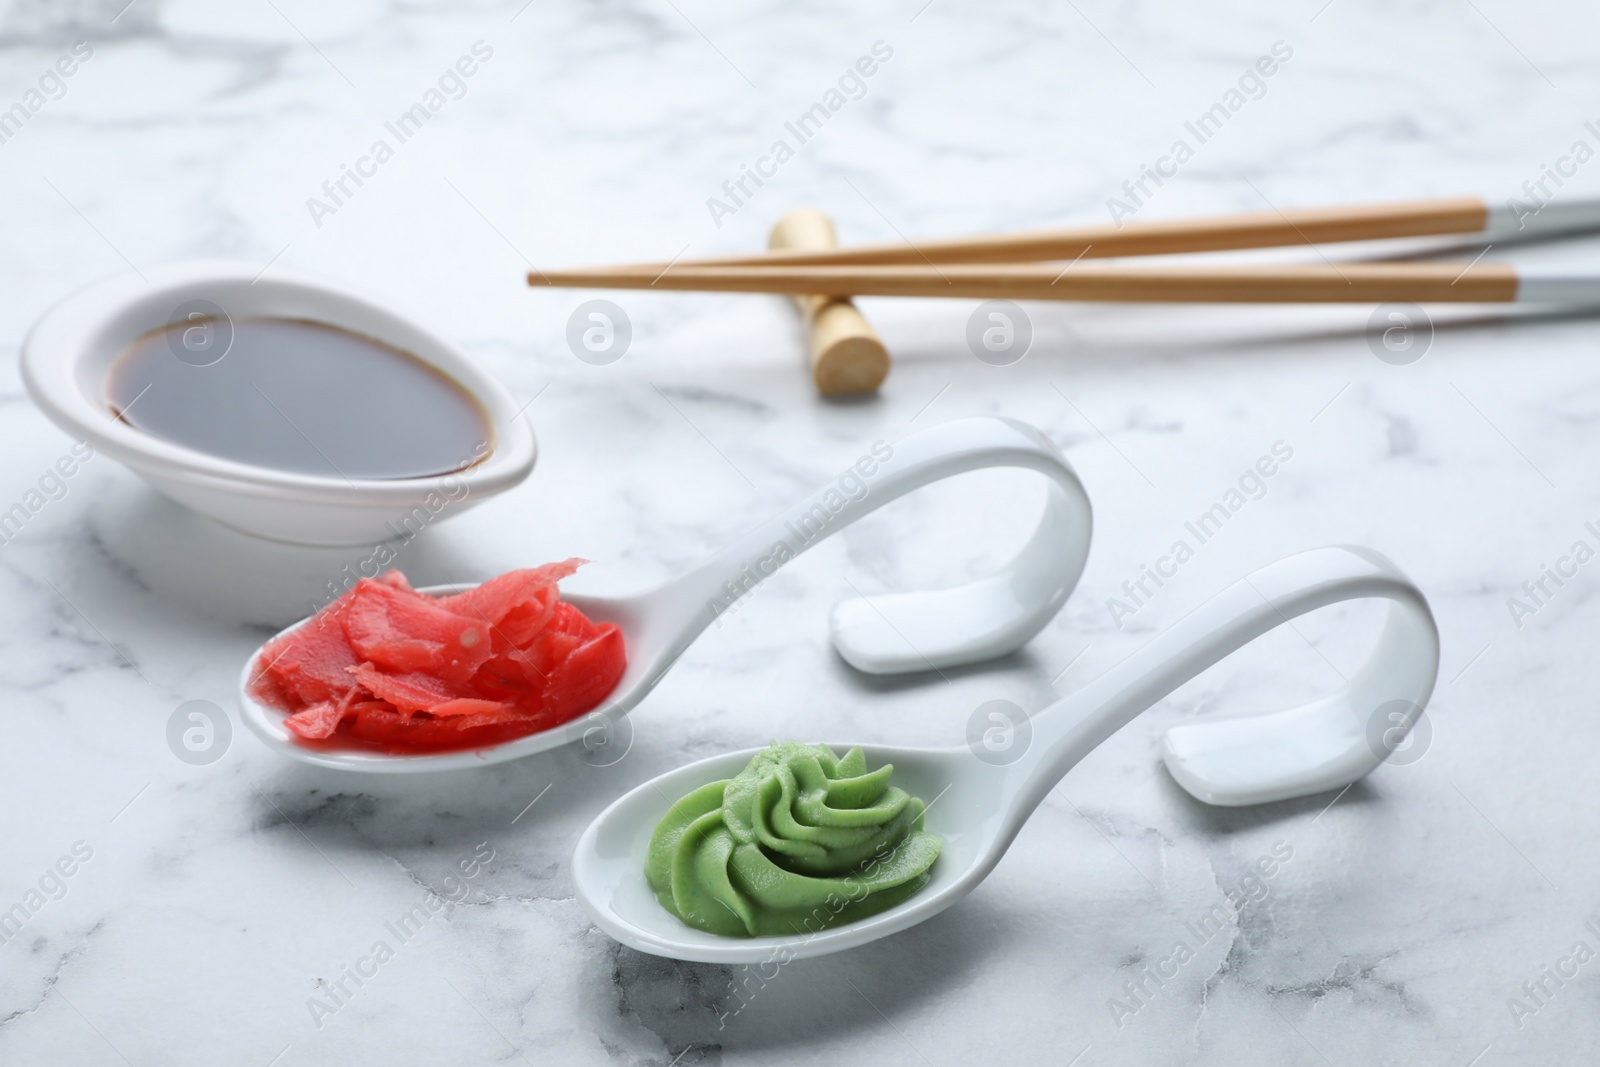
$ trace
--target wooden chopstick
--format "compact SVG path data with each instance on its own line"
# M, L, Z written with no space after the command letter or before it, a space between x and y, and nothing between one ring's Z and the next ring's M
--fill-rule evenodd
M714 258L677 262L673 268L693 266L905 265L1001 263L1175 254L1482 232L1503 213L1474 196L1381 204L1239 214L1214 217L1038 231L811 250L772 251L752 256ZM666 263L599 268L623 271L666 269Z
M528 284L560 287L712 291L827 295L864 295L1062 301L1247 303L1508 302L1519 299L1519 278L1515 267L1496 263L1350 263L1345 265L1145 267L1061 265L831 266L674 266L663 271L648 267L530 272Z

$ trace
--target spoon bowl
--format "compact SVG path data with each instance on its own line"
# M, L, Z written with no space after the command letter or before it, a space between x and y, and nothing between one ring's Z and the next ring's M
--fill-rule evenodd
M641 951L672 958L715 963L757 963L783 952L789 958L826 954L871 941L922 922L962 899L992 868L989 843L999 834L1005 810L1005 776L999 768L978 762L967 749L934 749L862 744L869 767L893 764L895 785L928 802L927 828L945 840L938 860L929 871L930 882L900 906L835 929L822 928L793 937L727 938L689 927L659 903L644 876L645 855L654 829L670 803L701 786L735 776L762 749L756 748L715 756L678 768L638 786L611 805L583 834L574 853L572 876L592 920L611 937ZM828 746L839 753L854 743L835 743Z
M240 675L238 698L243 721L263 742L289 758L319 766L371 773L408 773L456 769L506 761L580 741L595 751L629 737L623 717L640 703L702 632L790 560L892 500L932 482L990 466L1030 469L1046 477L1046 505L1033 535L1017 556L995 573L955 588L885 594L842 601L831 611L830 633L834 647L856 669L876 675L943 669L998 657L1019 649L1056 615L1082 573L1089 549L1092 515L1082 484L1056 448L1038 430L1011 419L982 417L945 422L888 443L880 441L844 472L675 580L629 597L563 596L592 619L619 625L628 659L622 678L600 707L564 725L482 749L413 755L307 746L284 726L285 713L256 701L248 687L262 650L251 654ZM441 594L460 592L468 586L448 585L421 590ZM329 621L325 612L288 629Z
M644 860L652 833L669 804L700 786L735 776L761 749L757 748L715 756L679 768L638 786L610 806L582 835L573 858L573 880L596 925L614 939L651 954L702 962L751 963L769 960L775 952L790 952L794 958L836 951L888 935L925 920L957 902L988 873L986 844L996 835L1005 809L1001 769L977 762L967 750L861 745L870 767L893 763L895 785L929 802L927 827L945 840L927 886L901 905L857 922L792 937L727 938L689 927L659 903L644 876ZM841 743L829 746L840 753L852 746Z
M797 935L730 939L687 926L657 901L643 875L650 838L669 806L697 787L736 775L760 749L715 756L669 772L634 788L598 815L578 840L571 867L576 895L599 927L618 941L645 952L690 961L748 964L826 954L855 947L922 922L962 899L994 868L1034 809L1068 771L1116 731L1181 685L1249 642L1300 615L1345 600L1377 598L1389 601L1386 622L1368 661L1337 692L1297 708L1246 717L1209 717L1171 727L1162 738L1162 759L1177 783L1203 803L1234 806L1283 800L1343 787L1367 775L1401 744L1431 695L1439 664L1438 631L1421 591L1385 557L1362 548L1328 547L1286 557L1234 583L1093 682L1020 723L1006 722L1007 747L934 749L862 744L870 768L893 764L895 784L926 801L925 828L946 842L925 887L895 906L856 922L830 926L825 908ZM851 742L829 745L844 752Z

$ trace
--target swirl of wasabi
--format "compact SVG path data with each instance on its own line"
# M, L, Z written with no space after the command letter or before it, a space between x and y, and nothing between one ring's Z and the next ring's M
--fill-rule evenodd
M892 764L869 772L859 746L840 758L825 746L786 741L763 750L734 778L711 783L689 793L670 808L652 835L646 862L646 876L661 904L691 927L723 936L803 935L872 915L907 899L925 885L944 840L923 830L924 803L891 784Z

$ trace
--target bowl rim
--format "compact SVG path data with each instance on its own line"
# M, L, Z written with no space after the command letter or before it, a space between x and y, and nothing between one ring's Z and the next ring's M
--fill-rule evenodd
M478 362L425 325L373 298L319 278L273 267L268 275L258 264L231 260L193 260L164 264L111 276L84 286L54 304L31 327L21 347L21 371L26 390L47 417L61 429L131 467L203 489L224 490L257 497L374 506L412 503L434 491L455 491L464 482L480 495L498 492L522 481L534 466L538 448L532 428L510 392ZM116 317L141 304L203 298L219 288L244 284L275 293L317 302L324 311L305 318L371 336L371 330L353 323L375 320L412 335L418 343L404 350L458 383L484 411L492 437L488 454L475 465L443 475L397 479L343 478L284 471L226 459L153 436L115 418L103 399L87 396L78 377L79 366L97 347Z

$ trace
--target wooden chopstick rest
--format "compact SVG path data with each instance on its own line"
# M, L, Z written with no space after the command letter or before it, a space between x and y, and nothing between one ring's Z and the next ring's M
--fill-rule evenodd
M825 395L850 395L874 392L886 377L891 363L885 345L847 295L794 295L807 334L813 378L819 391ZM837 247L836 233L829 217L816 209L804 208L789 212L778 221L769 235L768 247L774 250L805 250Z

